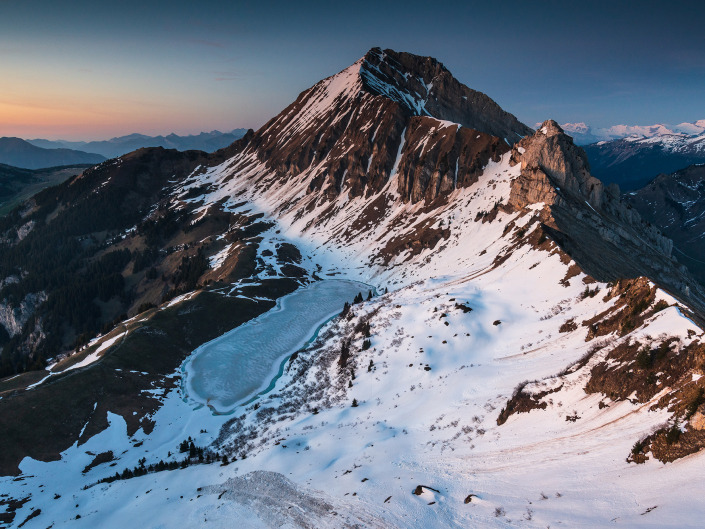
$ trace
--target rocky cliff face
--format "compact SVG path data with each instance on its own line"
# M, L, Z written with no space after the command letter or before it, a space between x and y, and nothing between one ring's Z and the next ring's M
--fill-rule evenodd
M501 155L509 150L509 146L501 139L475 130L462 127L454 123L442 122L436 119L425 117L415 117L411 120L404 139L405 145L398 167L398 191L404 200L414 203L424 200L430 202L458 188L468 187L475 183L489 161L498 161Z
M0 326L4 327L10 337L14 336L21 333L24 325L33 314L38 306L45 301L47 297L44 292L27 294L23 300L15 308L6 301L0 302Z
M585 202L596 215L609 215L621 221L610 230L603 230L604 234L618 244L622 238L631 238L634 243L644 242L666 256L670 256L672 248L672 241L642 219L638 213L620 201L619 187L613 185L605 187L601 181L590 174L590 168L585 152L574 144L571 137L565 134L559 125L553 120L547 120L533 136L525 138L516 145L512 152L512 162L521 164L521 177L513 182L509 205L520 208L532 203L543 202L554 207L569 207L571 202ZM619 224L637 229L639 233L635 236Z
M380 192L398 167L404 175L398 191L409 201L432 200L459 185L467 185L487 161L496 157L531 130L485 95L472 90L458 82L440 62L432 58L374 48L352 66L306 90L290 106L255 133L246 150L276 173L276 180L298 178L308 182L308 190L331 200L345 192L352 197L373 195ZM438 120L451 122L462 127L462 132L447 130L439 133ZM264 187L277 184L275 180L265 178L260 184ZM410 168L424 156L421 168Z
M374 48L365 55L360 68L360 75L366 89L372 93L387 97L404 106L415 115L426 115L453 122L504 139L511 144L534 131L520 122L485 94L471 89L459 82L445 67L442 63L431 57L423 57L407 53Z
M544 203L543 223L552 236L577 263L593 277L606 281L627 277L647 276L653 278L676 295L701 309L705 306L705 294L694 282L683 266L677 264L672 256L673 242L656 227L641 217L636 209L621 200L618 187L614 185L605 187L602 182L591 175L587 157L582 149L574 145L571 137L565 134L556 122L548 119L535 134L518 142L512 150L512 165L520 164L521 174L512 182L509 204L513 209L521 209L533 204Z
M702 235L705 231L705 164L693 165L673 173L660 175L640 190L625 195L625 202L674 241L675 245L674 251L677 258L686 265L689 269L701 282L705 284L705 246Z
M604 200L604 189L601 181L591 176L588 160L583 150L574 145L571 137L565 134L559 125L554 120L546 120L534 135L524 138L514 147L513 158L516 163L521 163L522 173L530 174L538 180L549 179L557 189L583 197L594 207L601 208ZM516 195L514 200L520 200L520 194Z

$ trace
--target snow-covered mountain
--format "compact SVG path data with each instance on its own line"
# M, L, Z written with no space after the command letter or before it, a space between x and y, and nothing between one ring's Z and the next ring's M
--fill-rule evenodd
M629 138L633 139L642 138L651 138L657 136L671 136L676 135L697 136L705 133L705 119L690 123L686 122L675 125L658 124L652 125L616 125L605 128L595 128L583 122L569 123L562 124L562 128L573 137L577 145L586 145L602 141L610 141Z
M585 146L590 162L592 172L604 181L617 183L624 190L632 190L640 188L659 174L674 172L690 165L705 162L705 134L702 130L693 134L669 132L647 136L631 136L610 141L602 141ZM698 121L697 124L703 124L703 121Z
M705 293L671 255L672 243L621 201L618 192L592 176L585 153L550 119L532 132L485 95L463 86L435 59L374 48L349 68L314 85L263 127L211 156L145 149L85 172L50 196L38 196L2 227L4 250L16 253L66 225L89 251L85 271L118 259L126 293L100 300L105 311L129 297L128 313L74 353L54 357L46 372L28 372L0 381L0 463L13 477L0 478L7 523L26 527L231 526L234 520L247 527L354 527L565 526L697 527L705 511L698 497L705 458L702 321ZM99 227L112 235L91 248L94 227L70 222L95 202L120 206L122 222ZM13 343L28 347L51 339L50 312L36 311ZM255 345L292 343L275 361L264 362ZM342 299L359 286L362 294L330 320L329 301ZM17 275L11 279L16 297L25 282L37 289L36 277ZM157 308L134 307L166 290L171 293ZM136 271L148 253L150 271ZM136 190L129 201L119 201L128 187ZM16 230L34 221L21 241ZM231 373L236 362L245 363L239 377ZM300 300L326 296L320 306Z

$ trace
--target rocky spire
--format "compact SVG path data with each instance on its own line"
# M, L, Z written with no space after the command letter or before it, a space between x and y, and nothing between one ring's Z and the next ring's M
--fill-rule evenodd
M522 174L538 183L536 187L553 196L556 188L583 198L593 207L601 208L605 199L605 189L602 182L591 175L588 160L584 151L574 144L572 140L554 120L546 120L534 135L524 138L514 147L513 160L521 164ZM519 207L524 205L522 201L543 201L539 195L522 198L520 194L513 197ZM550 181L550 187L545 185L544 177Z
M664 236L654 227L642 219L636 211L620 201L619 187L612 185L607 187L598 179L591 175L587 157L583 149L575 145L572 140L555 121L547 119L533 135L523 139L513 147L511 161L512 165L521 164L521 175L513 181L509 201L510 206L520 209L528 205L543 202L550 210L553 222L561 217L583 219L590 217L596 234L616 245L624 244L628 241L636 247L648 245L666 257L671 255L672 241ZM575 227L564 223L560 228L563 233L570 233Z

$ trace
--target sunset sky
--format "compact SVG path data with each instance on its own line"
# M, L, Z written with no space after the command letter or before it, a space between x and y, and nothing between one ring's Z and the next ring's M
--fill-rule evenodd
M529 126L550 117L560 122L583 121L593 125L675 123L705 119L705 10L702 2L524 2L285 2L218 2L210 1L132 2L0 0L0 136L58 139L102 139L134 132L149 134L186 133L259 126L280 111L307 87L351 64L373 46L434 56L443 62L460 81L487 94Z

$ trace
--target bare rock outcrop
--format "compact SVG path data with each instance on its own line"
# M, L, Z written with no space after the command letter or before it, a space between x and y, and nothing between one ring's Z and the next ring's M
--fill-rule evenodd
M604 238L618 245L626 239L637 245L647 244L666 256L671 256L672 241L663 235L654 227L644 221L636 211L621 202L617 186L606 186L598 179L592 176L586 154L562 129L554 120L546 120L536 133L523 139L514 146L512 153L512 164L521 164L521 176L513 182L509 203L518 210L529 204L542 202L554 208L572 208L575 215L580 214L581 202L586 203L591 210L581 214L594 215L595 230ZM605 215L618 222L606 222Z
M501 139L481 132L427 117L413 117L406 132L403 154L398 167L399 178L398 191L404 201L417 202L424 200L429 202L458 188L468 187L477 181L489 161L499 161L501 155L509 150L509 146Z
M25 324L34 313L37 307L47 299L46 295L43 291L38 293L30 293L20 302L18 306L13 306L6 301L0 302L0 326L4 327L10 337L20 334Z
M602 182L591 175L588 161L584 151L575 145L571 137L565 134L561 127L553 120L546 120L536 133L523 139L515 145L512 156L512 162L521 164L522 173L530 183L533 179L537 182L536 189L524 182L522 187L532 195L525 198L520 190L515 191L512 198L517 206L523 201L535 202L545 200L532 200L538 190L546 188L546 180L550 181L552 187L567 191L585 199L594 207L602 208L605 192ZM549 195L545 201L552 203L555 199L554 192L546 190Z
M641 218L637 211L622 200L617 186L605 186L591 175L586 155L554 121L550 120L543 123L536 133L521 140L512 149L511 164L521 164L521 173L512 183L509 205L517 211L531 204L544 203L542 216L543 228L591 277L604 281L647 276L674 295L699 311L705 314L705 292L690 275L672 256L673 243L656 228Z
M465 127L483 132L504 139L510 146L523 137L532 134L532 130L511 114L503 110L498 104L485 94L471 89L461 83L436 59L388 49L373 48L365 56L360 71L365 88L373 93L385 96L404 106L415 115L426 115L458 123Z

